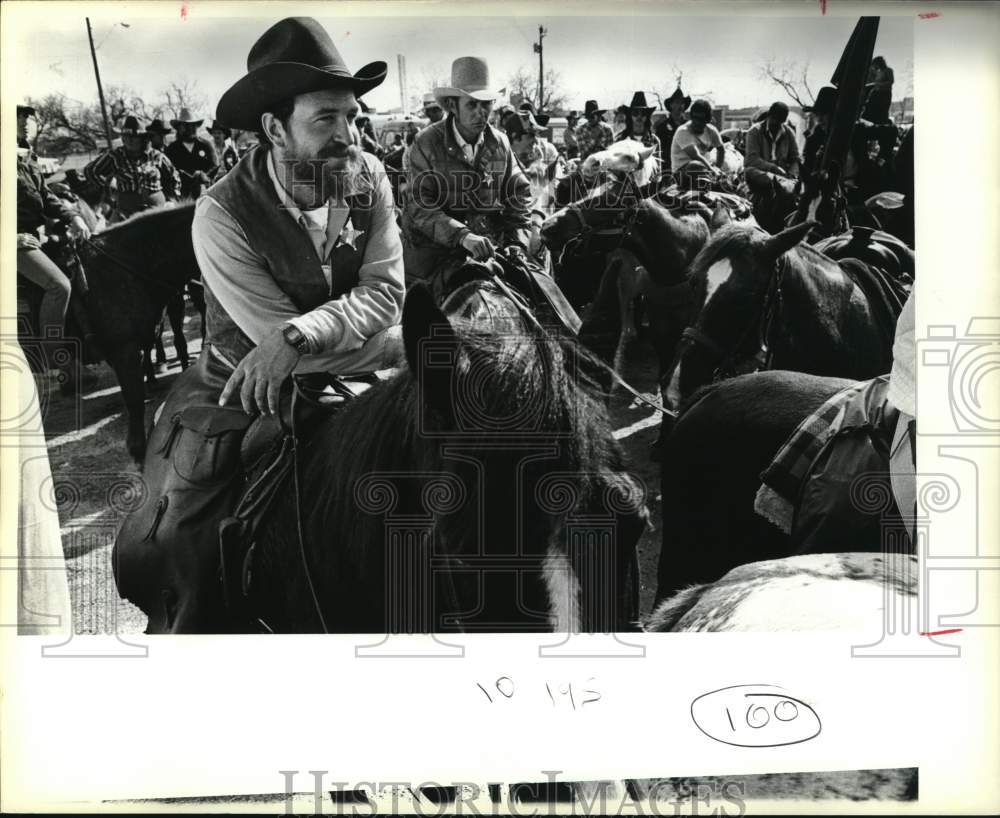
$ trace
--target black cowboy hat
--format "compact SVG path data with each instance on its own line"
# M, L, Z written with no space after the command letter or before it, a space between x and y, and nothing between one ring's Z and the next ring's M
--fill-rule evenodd
M583 114L584 117L588 117L595 114L597 115L601 115L607 112L607 109L599 108L596 100L586 100L585 107Z
M526 134L535 135L540 129L539 125L533 116L529 111L521 111L507 114L502 120L501 125L509 138L514 139Z
M540 127L545 128L550 120L550 114L535 114L535 120Z
M140 129L138 120L135 116L129 115L123 120L122 127L113 133L117 136L137 136L146 139L151 137L150 132Z
M685 110L691 105L691 97L684 94L680 87L678 86L670 97L664 100L664 106L669 108L669 104L674 101L678 101L682 102Z
M16 107L16 112L17 116L36 116L36 109L29 105L24 105L18 104Z
M836 107L838 92L836 88L832 86L825 86L820 89L812 106L804 106L803 111L808 113L811 112L820 114L825 113L833 113Z
M387 74L387 64L381 61L369 63L356 73L350 72L328 34L315 19L307 17L291 17L280 21L267 30L252 47L247 60L247 73L224 93L217 106L216 117L230 127L254 131L260 130L260 116L271 105L294 96L328 88L350 87L358 97L383 83Z
M648 105L645 95L643 91L636 91L628 107L631 110L642 110L648 114L655 110L655 106Z
M158 118L151 121L149 125L145 129L147 132L164 134L172 133L174 129L167 127L162 118Z
M218 120L212 120L205 130L210 134L214 132L223 132L227 137L231 136L231 129L225 127L219 124Z

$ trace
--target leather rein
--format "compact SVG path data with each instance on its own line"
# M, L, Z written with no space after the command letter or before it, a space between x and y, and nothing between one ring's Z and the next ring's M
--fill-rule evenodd
M705 349L719 361L713 370L712 383L741 374L742 364L750 364L753 368L744 370L749 373L770 369L773 361L773 350L772 337L774 328L783 304L781 288L787 263L782 255L775 263L765 287L760 310L747 325L737 342L728 351L696 325L689 326L682 332L682 340ZM741 359L739 355L756 330L756 350L751 356Z

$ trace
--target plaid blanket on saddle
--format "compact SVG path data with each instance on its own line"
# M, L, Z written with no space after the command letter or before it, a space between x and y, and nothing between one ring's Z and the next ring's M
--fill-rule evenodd
M801 487L811 472L814 464L831 439L843 431L870 424L871 402L883 402L889 376L882 376L870 381L859 382L837 393L801 423L781 448L770 465L761 475L762 484L755 498L754 511L790 535Z

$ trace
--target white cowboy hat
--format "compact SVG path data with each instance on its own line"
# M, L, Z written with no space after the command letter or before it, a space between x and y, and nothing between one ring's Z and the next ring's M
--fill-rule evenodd
M439 102L446 97L466 96L481 101L493 101L499 96L498 92L490 86L489 69L485 60L477 57L469 56L457 58L452 65L451 86L434 88L433 95Z
M428 93L423 96L423 108L434 107L441 107L440 104L435 97L433 93Z

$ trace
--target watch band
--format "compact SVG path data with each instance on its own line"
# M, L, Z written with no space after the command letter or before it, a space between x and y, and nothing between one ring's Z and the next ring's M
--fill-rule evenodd
M309 350L308 338L295 326L291 324L286 324L281 330L286 342L290 344L301 355L308 354Z

